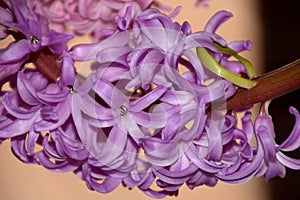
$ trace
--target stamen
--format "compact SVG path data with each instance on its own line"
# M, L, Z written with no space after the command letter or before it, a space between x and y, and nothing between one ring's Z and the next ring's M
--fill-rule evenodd
M120 110L120 115L123 116L125 116L126 115L128 111L127 106L126 108L123 104L121 107L120 105L119 112Z
M68 88L70 93L72 93L70 94L74 93L74 89L72 85L67 85Z
M40 41L39 40L38 38L34 36L30 36L31 44L36 44Z

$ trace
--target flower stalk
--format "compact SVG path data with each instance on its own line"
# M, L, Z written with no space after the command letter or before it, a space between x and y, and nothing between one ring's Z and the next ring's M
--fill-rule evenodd
M59 58L51 52L48 48L45 48L40 51L31 54L30 57L31 60L39 71L51 81L53 82L57 82L59 80L61 73L62 64Z
M227 103L227 109L237 109L241 107L253 104L260 102L264 102L284 95L300 88L300 59L295 61L278 69L265 74L261 75L254 79L256 82L255 86L249 89L239 88L237 92Z

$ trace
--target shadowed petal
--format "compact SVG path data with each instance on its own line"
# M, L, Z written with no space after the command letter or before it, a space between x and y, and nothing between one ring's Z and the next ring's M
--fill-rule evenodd
M0 64L6 64L13 63L17 62L24 61L28 58L30 51L29 44L27 40L23 39L16 42L14 42L9 45L6 49L2 50L0 50Z
M300 117L299 113L295 108L291 107L290 108L290 114L291 112L294 116L295 114L295 124L291 133L287 139L277 148L284 151L292 151L298 148L299 148L300 144Z

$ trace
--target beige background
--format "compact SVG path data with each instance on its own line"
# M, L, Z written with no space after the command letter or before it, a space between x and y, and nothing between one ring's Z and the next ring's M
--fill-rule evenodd
M10 151L10 146L9 141L5 141L0 147L0 200L95 200L104 199L102 200L124 199L150 199L136 189L130 191L120 186L117 190L109 194L101 194L88 190L84 183L71 173L65 174L59 174L48 171L39 166L27 165L22 163L15 158ZM193 27L193 31L202 30L205 24L214 13L222 9L227 10L233 13L234 17L223 25L217 32L228 41L246 39L250 39L253 43L253 51L244 55L252 61L258 73L260 73L259 67L262 63L261 48L261 36L262 28L260 25L256 4L257 0L211 0L210 7L204 8L193 8L194 0L164 0L163 3L174 6L183 5L182 11L176 20L180 22L185 21L189 21ZM268 190L267 185L259 178L250 181L244 184L236 185L230 185L219 183L215 188L199 187L192 191L183 186L177 198L171 197L165 199L192 200L196 199L207 200L268 200Z

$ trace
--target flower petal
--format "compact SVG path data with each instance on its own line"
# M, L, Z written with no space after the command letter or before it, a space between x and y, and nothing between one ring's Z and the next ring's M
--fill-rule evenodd
M25 109L22 105L15 105L13 100L11 99L14 98L14 97L12 93L7 93L3 96L2 101L2 103L8 113L9 113L13 116L19 119L26 120L31 119L36 113L39 109L41 107L37 106L31 107L29 109Z
M294 116L295 114L295 120L296 118L295 124L291 133L289 137L278 147L280 150L287 151L292 151L298 148L299 148L300 144L300 117L299 112L295 109L296 108L290 107L290 114L291 112Z
M278 152L276 156L280 163L281 163L285 166L292 169L296 170L300 170L300 160L298 159L291 158L285 155L281 152Z
M24 102L28 104L33 106L36 105L40 104L40 102L37 96L36 91L37 93L36 88L34 88L30 81L26 76L24 73L20 72L18 73L17 86L18 93ZM35 78L37 78L36 76Z
M111 192L119 186L119 185L122 181L122 179L115 178L108 176L108 177L104 179L102 183L99 183L91 177L89 177L86 181L88 182L86 183L90 185L91 189L92 188L98 192L103 193L103 194Z
M215 33L216 29L223 23L233 16L230 12L225 11L221 11L217 13L209 20L204 29L205 31L211 33Z
M123 31L112 35L112 36L98 43L94 44L83 44L77 45L72 48L70 52L72 57L75 61L81 61L96 60L96 57L99 51L109 48L114 47L118 47L126 45L129 41L130 35L127 31Z
M29 57L30 50L29 45L27 40L23 39L17 42L13 42L9 44L9 45L6 49L2 50L0 50L0 64L7 64L24 61Z
M159 86L153 90L140 98L131 102L130 103L130 111L134 112L138 112L141 111L146 108L162 96L167 90L167 88L162 86Z

